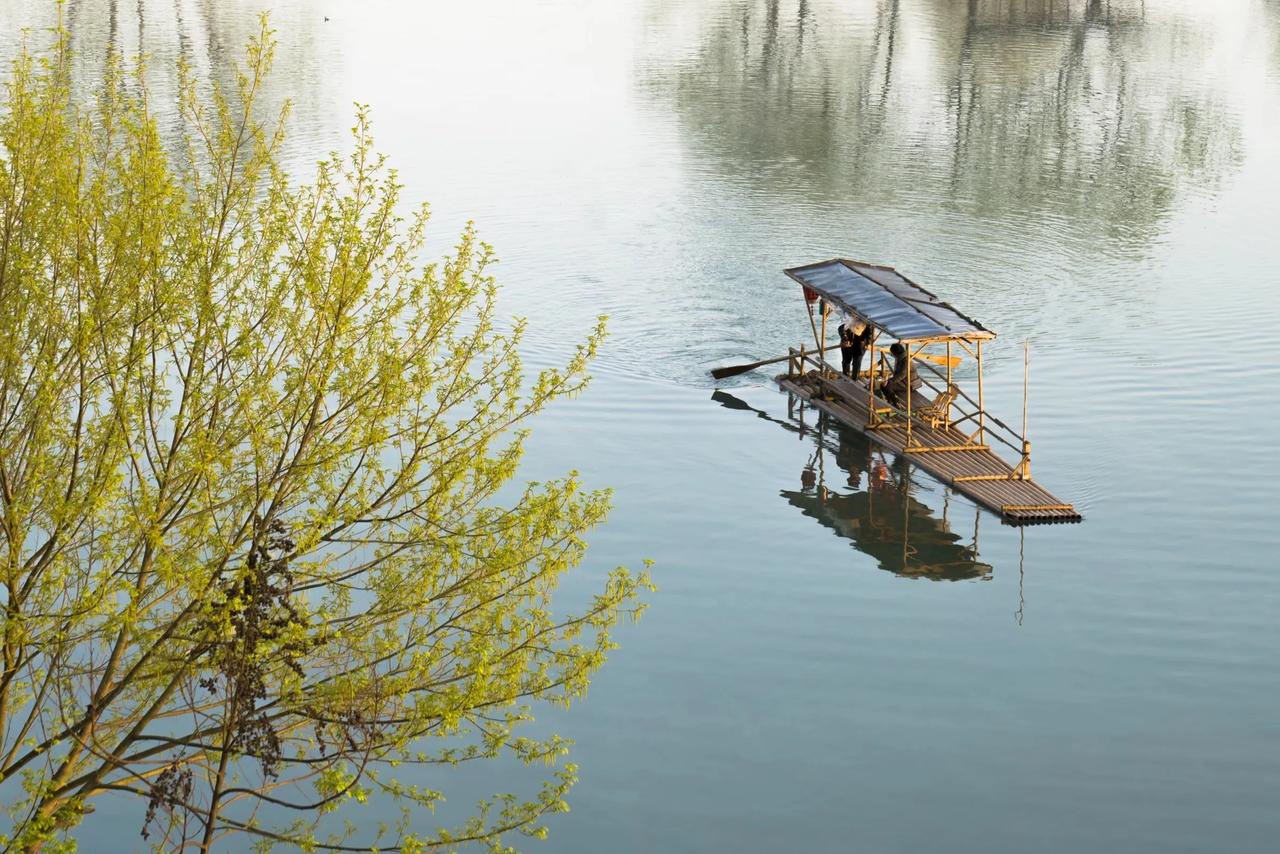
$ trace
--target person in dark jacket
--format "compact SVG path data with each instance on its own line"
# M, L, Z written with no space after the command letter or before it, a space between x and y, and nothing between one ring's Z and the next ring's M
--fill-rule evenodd
M838 326L842 360L842 373L846 376L856 380L859 372L863 356L870 342L871 336L871 328L869 324L864 324L861 332L855 332L853 326L854 321Z
M850 325L846 322L838 325L838 332L842 363L842 372L845 376L849 376L850 368L853 359L856 337Z
M917 372L911 371L908 383L908 360L906 347L899 342L893 344L889 349L894 358L894 366L890 377L885 385L885 396L891 403L900 408L904 406L909 390L921 387L922 381Z
M868 324L864 324L862 329L855 337L855 344L852 363L852 378L856 380L861 370L861 366L864 355L870 347L872 336L872 327Z

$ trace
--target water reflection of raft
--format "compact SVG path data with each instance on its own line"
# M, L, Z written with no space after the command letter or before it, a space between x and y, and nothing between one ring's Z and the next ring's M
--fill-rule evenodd
M794 507L852 543L855 548L877 560L881 568L906 577L942 580L990 579L993 567L978 558L978 509L974 512L972 536L967 539L952 531L946 498L941 513L914 496L909 464L900 457L889 458L861 434L835 424L832 431L820 422L816 429L804 423L803 412L790 407L788 420L776 419L726 392L716 391L712 398L727 408L752 411L760 417L803 435L812 433L816 441L815 452L801 474L801 489L780 491L781 496Z
M896 453L906 454L914 463L1012 525L1080 521L1082 517L1073 506L1055 497L1030 477L1031 444L1025 437L1025 383L1023 435L984 410L982 369L983 343L996 335L891 268L840 258L785 270L787 275L802 285L815 342L812 351L802 345L789 351L788 371L777 379L782 388ZM846 378L822 356L829 349L827 319L837 308L872 327L871 366L856 379ZM905 346L907 386L920 386L895 405L886 400L884 384L890 372L876 340L893 339ZM977 370L976 396L970 396L956 384L952 368L965 354L975 359ZM992 451L992 442L1004 444L1017 454L1017 464L1011 464ZM945 373L929 363L944 364Z
M881 568L902 576L927 578L935 580L960 580L991 577L992 566L977 560L976 548L951 531L946 520L934 516L931 508L912 497L900 483L895 482L886 488L862 491L844 495L832 493L822 496L814 492L782 491L787 501L840 536L851 540L858 550L875 558Z

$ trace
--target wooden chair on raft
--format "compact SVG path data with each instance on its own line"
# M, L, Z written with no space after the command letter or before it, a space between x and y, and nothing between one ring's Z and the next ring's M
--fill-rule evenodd
M950 409L958 394L958 388L953 384L948 384L947 388L938 395L933 401L918 408L913 408L913 414L932 428L936 428L949 426L950 420Z

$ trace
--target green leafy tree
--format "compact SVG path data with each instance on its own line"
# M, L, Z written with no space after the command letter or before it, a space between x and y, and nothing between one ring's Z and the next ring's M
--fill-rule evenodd
M542 835L541 816L567 809L563 798L575 775L563 740L520 737L536 703L578 698L606 656L617 619L637 612L647 576L616 568L578 614L552 608L556 584L584 557L584 534L607 515L608 493L583 490L576 476L514 487L529 416L583 387L604 328L601 324L564 367L525 377L518 354L524 323L499 331L490 250L468 226L450 258L420 265L427 210L403 218L395 175L372 150L366 113L358 110L352 154L322 161L312 185L294 185L279 165L284 119L262 122L256 102L274 47L265 19L232 89L200 88L183 68L178 138L160 135L146 98L145 75L109 61L102 93L89 108L72 98L65 36L46 54L23 53L11 69L0 121L0 601L0 794L9 814L0 841L17 850L74 848L75 830L103 793L135 794L150 845L207 850L230 833L324 850L432 850L476 842L504 851L508 831ZM416 770L502 756L552 766L525 796L499 795L445 830L429 815L445 794L416 784L442 775ZM360 821L360 804L374 796L400 802L390 827Z

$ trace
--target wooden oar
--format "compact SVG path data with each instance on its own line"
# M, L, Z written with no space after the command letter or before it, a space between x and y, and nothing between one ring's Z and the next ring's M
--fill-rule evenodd
M788 360L788 355L783 356L770 358L746 364L712 369L711 374L715 379L719 379L733 376L753 370L760 367ZM840 344L833 344L824 348L824 352L839 348Z
M784 361L790 357L789 356L774 357L746 364L717 368L710 371L714 379L720 379L733 376L753 370L760 367ZM914 356L915 359L921 359L944 366L949 362L951 367L955 367L962 360L957 356L949 357L926 353L921 353ZM824 348L824 352L839 348L839 344L833 344ZM874 352L887 352L889 348L873 347Z

